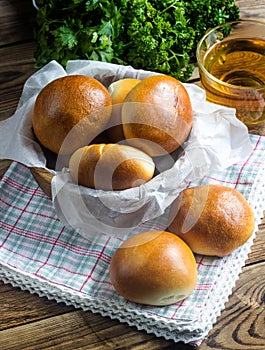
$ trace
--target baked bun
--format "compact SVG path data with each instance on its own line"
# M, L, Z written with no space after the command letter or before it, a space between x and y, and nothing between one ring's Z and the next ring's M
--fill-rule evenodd
M43 88L37 97L34 107L32 121L34 133L41 144L48 149L57 154L69 154L78 148L88 144L96 136L104 129L111 115L111 107L112 103L111 98L107 90L100 82L93 78L82 75L69 75L55 80L51 82ZM67 142L65 140L67 135Z
M155 166L153 160L143 152L130 146L117 144L95 144L81 148L74 152L70 159L69 164L70 173L72 177L73 181L81 185L91 188L106 190L122 190L138 186L148 181L153 177Z
M122 107L122 114L123 132L128 143L133 146L141 149L151 156L160 156L175 151L187 138L190 132L193 121L193 117L192 108L189 96L183 84L171 76L158 75L145 78L130 91L126 97Z
M131 78L125 78L114 82L109 86L108 91L112 99L113 109L112 107L112 112L109 124L110 126L107 131L107 135L109 139L112 143L116 143L120 141L124 140L123 128L121 118L121 110L122 104L129 91L142 80Z
M248 240L254 231L254 215L252 210L245 198L235 189L219 185L210 184L212 185L204 185L184 190L172 206L172 213L174 218L168 229L182 238L191 248L196 253L204 255L223 257L229 254Z
M172 304L190 295L196 286L197 274L196 262L193 254L189 247L178 237L170 232L160 231L147 231L133 236L124 242L115 252L111 260L110 267L110 278L113 285L117 292L126 299L133 302L150 305L160 306Z

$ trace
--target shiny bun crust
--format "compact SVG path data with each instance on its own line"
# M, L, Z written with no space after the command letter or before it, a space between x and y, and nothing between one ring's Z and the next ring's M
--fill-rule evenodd
M110 118L112 101L107 89L96 79L82 75L69 75L55 80L51 82L43 88L37 97L34 107L32 121L34 133L41 144L48 149L57 154L71 154L74 150L87 144L103 130ZM67 135L67 142L65 140Z
M109 139L112 143L116 143L124 139L123 129L122 125L121 116L121 108L124 101L129 91L142 80L131 78L125 78L114 82L108 87L108 91L111 97L113 105L111 117L109 123L109 128L106 133Z
M154 174L155 166L152 158L147 155L143 152L130 146L117 144L93 144L79 149L73 153L70 159L69 164L70 173L72 177L73 181L81 185L91 188L106 190L122 190L138 186L150 180Z
M134 87L128 94L125 99L122 109L122 114L123 132L128 143L143 150L151 156L160 156L175 151L187 138L191 129L193 121L193 117L192 108L189 96L183 84L172 77L161 75L147 77Z
M170 232L160 231L146 231L133 236L124 242L115 252L111 260L110 267L110 278L114 287L119 294L128 300L133 302L150 305L160 306L172 304L190 295L196 286L197 274L196 262L193 254L189 247L178 237Z
M168 229L182 238L191 248L196 253L206 255L222 257L228 255L237 248L245 243L250 237L254 230L254 213L246 200L239 192L232 188L218 185L204 185L184 190L172 207L172 214L174 218Z

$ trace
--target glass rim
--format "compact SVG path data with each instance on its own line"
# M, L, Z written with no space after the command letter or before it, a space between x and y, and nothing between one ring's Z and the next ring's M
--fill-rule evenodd
M208 29L199 41L197 45L196 52L196 58L199 70L203 71L203 72L207 77L208 78L223 86L239 90L257 90L255 91L264 90L265 88L265 83L262 87L241 86L228 83L221 80L220 80L210 73L208 71L201 62L200 55L200 49L204 41L209 35L215 31L228 25L234 25L242 23L246 23L263 25L265 30L265 22L257 20L251 19L240 19L238 20L226 22L217 26Z

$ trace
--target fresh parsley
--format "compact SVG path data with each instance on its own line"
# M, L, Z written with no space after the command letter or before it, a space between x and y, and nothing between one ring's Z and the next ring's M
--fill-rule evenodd
M37 0L38 11L37 11L34 29L34 35L37 46L35 57L37 66L41 67L51 60L56 60L64 66L71 59L88 59L130 65L135 68L156 71L170 75L182 81L187 81L192 73L196 47L199 39L204 33L206 29L230 20L239 19L239 9L235 4L235 0L190 0L186 1L180 0L120 0L116 1L104 0Z

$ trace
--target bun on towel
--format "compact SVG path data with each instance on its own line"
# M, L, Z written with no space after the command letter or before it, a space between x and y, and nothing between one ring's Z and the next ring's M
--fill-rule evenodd
M119 294L128 300L138 303L150 305L160 306L172 304L190 295L196 286L197 274L196 262L193 254L189 247L177 236L169 232L163 231L147 231L135 235L123 242L119 248L115 251L110 264L110 276L112 284Z
M171 209L173 220L169 227L170 231L176 234L184 240L191 248L196 253L206 255L223 257L229 254L248 240L253 233L254 229L254 214L250 206L242 194L232 188L224 186L211 184L199 186L187 189L183 191L173 205Z

